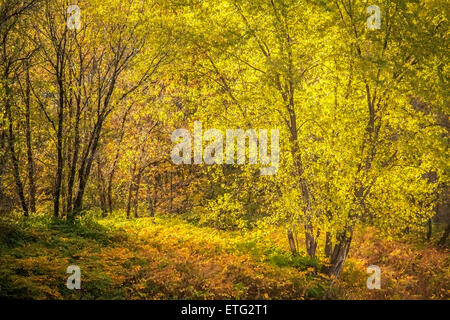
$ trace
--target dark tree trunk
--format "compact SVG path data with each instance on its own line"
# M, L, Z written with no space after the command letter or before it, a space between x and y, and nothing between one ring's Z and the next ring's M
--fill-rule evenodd
M440 246L445 246L450 232L450 223L448 223L446 230L445 230L443 235L439 241L438 244Z
M426 234L427 241L430 241L432 234L432 219L428 219L427 224L427 236Z
M80 143L79 128L81 113L81 104L80 97L77 97L76 100L77 105L76 108L75 120L74 129L74 133L73 150L68 177L67 194L67 210L70 214L73 210L73 189L75 180L77 165L80 149Z
M29 193L29 205L31 213L36 213L36 195L35 174L35 170L33 153L32 148L31 124L30 113L30 94L31 86L29 72L29 65L27 65L26 76L25 102L25 123L27 152L28 164Z
M293 234L291 230L288 230L288 239L291 252L293 255L297 255L297 249Z
M135 163L132 170L130 183L129 186L127 204L127 208L126 210L127 218L130 218L131 206L132 197L133 189L134 184L136 167L136 163Z
M82 210L83 200L85 190L90 174L91 167L97 150L103 125L104 121L112 110L109 107L111 97L115 87L116 82L120 72L116 70L110 79L110 83L106 94L105 95L103 100L99 95L97 102L97 107L98 111L97 119L90 137L89 142L83 155L78 176L79 179L77 195L74 202L74 209L72 213L74 216ZM116 61L116 68L119 61Z
M16 155L15 150L14 141L15 139L14 134L13 123L9 98L9 87L6 88L7 94L7 100L5 105L8 121L8 140L9 152L13 167L13 173L17 190L24 215L27 216L29 215L28 211L28 207L25 198L23 185L20 176L19 161Z
M80 167L78 174L78 190L77 195L74 202L74 208L71 215L72 220L82 209L84 193L87 184L95 154L97 149L104 118L100 118L97 122L92 133L89 143L85 151Z
M5 200L5 194L3 188L3 176L5 169L7 151L6 142L6 133L4 127L4 122L3 118L0 124L1 128L0 139L0 214L9 212L8 207L7 205L6 207L7 202L3 200Z
M75 94L75 100L74 98L76 104L74 122L74 133L72 151L73 152L67 155L71 157L69 165L68 181L67 188L67 210L69 214L72 214L73 208L73 192L79 157L80 151L80 123L82 108L81 106L82 102L82 91L84 72L83 74L84 60L84 55L83 57L81 46L79 46L78 48L79 66L80 64L79 72L76 77L76 82L77 90Z
M66 52L65 48L66 42L66 33L64 33L64 39L60 40L63 42L57 48L57 62L55 66L56 78L58 86L58 116L57 139L56 150L57 148L57 166L55 179L54 192L54 209L53 211L54 217L59 217L60 205L60 199L62 183L62 178L64 161L63 156L63 136L64 114L64 106L65 92L64 83L65 61L65 56Z
M340 274L342 270L350 248L352 237L344 234L338 237L338 241L333 250L331 255L330 262L330 266L326 268L326 273L330 276L337 278Z
M107 205L109 213L112 214L113 208L112 191L112 179L114 174L111 174L110 177L109 181L108 179L107 194Z
M170 212L174 211L173 210L173 183L172 172L169 172L170 178L169 177L170 187Z
M154 217L155 212L156 194L156 187L154 188L155 190L155 198L152 197L151 192L151 185L148 177L146 178L147 186L147 200L150 217Z
M134 209L134 217L137 218L138 218L138 211L139 199L139 195L141 180L142 173L140 172L138 172L138 173L135 189Z
M332 237L330 232L328 232L326 233L325 246L325 255L328 259L329 258L331 257L332 247Z
M312 226L310 223L306 223L305 226L305 240L307 252L310 257L314 258L316 253L317 245L317 241L318 235L316 238L314 235Z
M102 217L106 217L107 215L106 197L105 190L105 183L102 172L101 167L100 160L97 160L97 185L99 197L100 207L102 211Z
M59 85L60 85L58 116L57 142L57 165L55 181L54 190L54 216L59 218L60 199L62 180L63 161L62 146L63 132L64 100L64 94L62 80Z

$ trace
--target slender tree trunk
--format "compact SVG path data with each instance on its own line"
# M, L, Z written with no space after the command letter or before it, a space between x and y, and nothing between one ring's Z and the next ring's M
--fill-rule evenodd
M146 180L147 184L147 200L150 217L154 217L155 209L155 199L157 198L154 199L151 194L151 187L150 180L147 176ZM154 188L155 190L157 189L155 188ZM156 191L155 192L156 194Z
M20 176L19 161L16 155L15 148L14 144L15 140L11 107L11 100L10 102L11 94L10 90L8 83L8 77L9 71L8 68L5 72L5 91L6 93L5 110L8 122L8 146L9 152L13 167L13 173L17 190L24 215L27 216L29 215L27 203L25 198L23 185Z
M339 276L342 270L349 251L352 238L350 231L350 236L345 234L341 234L338 238L337 244L335 246L332 252L330 260L330 267L326 268L326 272L329 276L333 276L336 278Z
M447 239L450 233L450 223L448 223L446 230L445 229L444 233L438 243L439 246L445 246L447 241Z
M54 216L57 217L59 216L60 199L62 179L63 160L62 151L62 141L63 119L63 96L60 99L60 105L58 115L58 119L57 142L57 167L55 180L54 193Z
M77 100L77 105L75 118L74 135L74 139L73 152L68 176L67 209L70 214L73 210L73 189L74 185L77 166L78 158L79 157L80 143L79 129L81 112L81 105L80 107L81 102Z
M153 197L153 208L154 214L157 210L158 200L158 190L161 191L161 177L158 173L155 178L154 190Z
M303 175L304 169L301 155L298 143L298 132L296 111L295 104L295 94L296 80L294 76L293 51L291 38L286 32L285 47L288 59L288 69L285 75L285 80L283 81L279 74L275 72L275 84L286 106L286 113L288 120L287 126L290 132L290 140L292 144L291 153L294 161L295 173L298 180L298 186L301 192L305 206L304 210L306 215L305 230L306 249L309 256L314 257L316 252L317 244L317 238L314 234L314 228L311 222L312 214L313 214L311 201L312 198L311 191L306 180ZM319 234L319 230L317 230L317 234Z
M306 215L305 230L305 240L306 248L307 252L310 257L315 257L317 246L317 239L314 234L314 229L312 223L310 222L312 213L311 206L311 192L308 186L307 182L303 176L304 171L303 166L301 155L299 152L297 127L296 116L294 111L293 96L288 100L290 106L288 109L290 117L290 125L289 127L291 135L290 139L292 144L291 153L293 157L294 161L295 173L297 177L298 181L298 186L301 192L303 200L305 204L304 210Z
M329 258L331 257L332 247L332 237L330 232L328 232L326 233L325 248L325 255L328 259Z
M426 238L427 236L427 241L430 241L432 234L432 219L428 219L427 224L427 233Z
M63 76L64 78L64 71L65 59L64 55L65 47L62 53L60 48L58 53L59 55L56 68L57 76L57 80L59 92L58 111L57 143L56 147L57 151L57 165L55 181L54 190L54 217L59 217L60 205L60 199L62 182L63 166L64 162L63 155L63 136L64 114L64 98L65 94Z
M134 217L137 218L138 218L138 213L139 197L139 193L141 181L142 172L138 172L138 174L135 189L134 209Z
M110 175L110 179L108 180L107 193L107 204L109 213L111 214L113 210L112 190L112 176L114 175Z
M78 178L79 176L78 190L74 205L73 215L75 215L82 210L83 200L85 190L94 158L98 147L103 124L106 118L111 111L111 109L108 110L109 103L114 90L116 81L118 76L118 72L115 72L111 79L108 90L102 101L101 95L97 99L97 107L99 111L97 118L97 121L94 126L88 145L82 158Z
M174 211L173 210L173 183L172 172L169 172L170 178L170 212Z
M98 158L97 160L97 188L99 197L100 207L102 211L102 217L106 217L107 215L106 199L105 188L105 183L101 168L100 160Z
M317 243L318 234L316 237L314 234L312 226L308 221L305 225L305 233L306 247L308 255L313 258L315 257L318 241Z
M71 163L69 164L68 183L67 188L68 192L67 199L67 209L70 214L72 214L73 208L73 190L74 186L78 160L80 151L80 134L81 104L83 73L84 58L79 47L79 57L80 71L78 75L76 80L77 84L77 91L75 95L75 100L76 106L74 124L73 151L71 155Z
M130 218L131 206L132 195L133 189L134 184L136 167L136 163L135 162L132 171L131 178L129 186L127 204L127 208L126 210L127 218Z
M62 173L61 188L61 193L60 198L61 196L60 206L62 206L60 214L60 217L66 217L66 219L68 215L67 206L67 188L65 188L66 182L66 174L64 169ZM66 165L66 160L65 162L67 151L68 150L64 150L63 153L63 169ZM63 145L66 145L66 142L64 142Z
M1 128L0 141L0 214L8 212L7 205L6 207L5 195L3 187L3 176L5 169L7 150L5 140L6 142L6 133L4 127L4 121L3 118L0 124Z
M30 113L30 93L31 87L29 69L29 65L27 65L26 76L25 102L25 118L26 142L27 148L28 168L29 190L29 205L31 213L36 213L36 195L35 174L35 170L33 153L32 148L31 124Z
M290 230L288 230L288 240L291 252L294 256L297 255L297 250L296 243L294 239L293 232Z
M96 151L99 143L101 129L103 124L104 118L99 118L95 126L94 130L91 136L91 140L85 152L78 174L79 181L78 186L78 190L77 195L74 202L74 208L72 212L72 218L76 216L82 209L83 203L83 199L85 190Z

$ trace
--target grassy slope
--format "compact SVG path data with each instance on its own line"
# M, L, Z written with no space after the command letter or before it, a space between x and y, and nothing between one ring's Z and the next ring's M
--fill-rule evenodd
M320 264L303 256L293 257L288 253L284 230L254 231L245 233L220 231L211 228L199 227L175 218L142 218L130 221L119 219L92 220L87 218L73 225L43 217L35 217L16 221L1 221L0 226L0 297L46 299L290 299L324 298L326 292L339 298L448 298L450 281L448 252L439 251L432 247L419 249L415 246L402 243L381 241L368 231L356 238L340 283L335 284L332 290L328 290L330 281L318 272ZM382 270L382 290L366 290L365 283L367 278L365 267L371 264L378 264ZM66 285L66 267L72 264L80 266L82 275L82 290L67 290Z

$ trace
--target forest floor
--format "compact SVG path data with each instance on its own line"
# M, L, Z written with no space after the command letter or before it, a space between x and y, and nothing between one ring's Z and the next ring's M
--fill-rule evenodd
M166 217L144 218L129 220L121 218L98 219L85 217L73 224L43 216L38 216L25 219L0 219L0 298L38 299L321 299L325 298L344 299L450 299L450 256L448 250L424 243L395 240L384 240L372 229L358 231L341 277L333 282L320 272L324 259L319 257L316 261L306 257L303 252L294 257L288 250L285 229L241 231L222 231L207 227L198 227L179 218ZM375 264L381 268L381 290L369 290L366 286L367 275L366 267ZM78 265L81 270L81 290L69 290L66 286L68 265Z

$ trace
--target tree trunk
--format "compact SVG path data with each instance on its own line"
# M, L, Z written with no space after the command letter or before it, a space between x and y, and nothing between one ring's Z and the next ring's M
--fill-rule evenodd
M100 136L101 129L103 124L104 118L99 118L95 126L91 136L90 141L83 157L78 174L78 178L79 182L77 195L74 202L74 209L72 212L72 218L82 210L83 200L85 190L94 158L97 149Z
M445 246L450 232L450 223L448 223L446 230L445 230L443 235L439 241L438 244L440 246Z
M107 215L106 198L104 180L103 175L101 169L100 161L98 158L97 163L97 186L99 197L100 207L102 211L102 217L106 217Z
M297 255L297 250L296 245L293 234L291 230L288 230L288 238L290 249L292 253L294 256Z
M172 172L169 172L170 178L170 211L172 214L173 208L173 183Z
M314 258L316 253L317 245L317 237L314 236L312 225L308 222L305 225L305 240L307 252L310 257Z
M147 198L148 208L150 216L150 217L154 217L155 209L156 196L155 198L152 197L151 192L151 185L148 176L147 178ZM155 197L156 195L156 188L154 188L155 190Z
M8 136L9 143L9 147L10 155L13 166L13 173L21 205L25 216L29 216L27 204L25 198L23 185L20 177L19 162L18 158L16 157L14 145L14 139L12 125L12 120L9 120L9 138Z
M328 232L326 233L325 248L325 255L327 258L331 258L332 246L332 237L330 232Z
M9 70L5 70L5 87L6 97L5 110L8 121L8 146L9 152L13 167L13 173L17 190L22 208L24 215L27 216L29 215L28 211L28 207L25 198L23 185L20 176L19 161L16 155L14 143L15 141L12 114L11 109L10 92L11 90L7 82Z
M36 192L34 162L33 154L32 149L31 124L30 113L30 93L31 87L29 71L29 65L27 65L26 78L25 101L25 116L26 120L25 123L27 152L28 164L29 193L29 205L31 213L36 213Z
M339 237L338 243L335 246L330 259L330 266L326 268L326 274L327 274L336 278L339 276L342 270L349 251L352 238L351 235L348 237L344 234Z
M131 176L128 193L127 206L126 212L127 218L130 218L131 206L132 195L134 183L136 167L136 163L135 162L132 171Z
M112 190L112 181L113 175L114 174L110 175L110 179L108 180L107 193L107 204L109 213L112 214L113 209Z
M73 189L75 180L77 165L80 149L80 145L79 126L81 114L81 103L79 95L76 99L77 106L76 107L74 134L73 150L68 178L67 197L67 210L70 215L73 210Z
M134 209L134 217L137 218L138 218L138 211L139 199L139 195L141 180L142 173L140 172L138 172L138 174L135 189Z
M6 144L6 133L4 127L4 123L3 119L0 120L2 120L0 124L1 131L0 138L0 214L6 213L9 212L8 208L7 203L5 200L5 195L3 187L3 176L5 169L7 151Z
M57 165L55 181L54 190L54 217L59 217L60 199L62 181L63 165L63 136L64 114L64 98L65 94L63 78L64 74L64 61L65 63L64 53L58 52L56 71L57 73L57 80L59 93L58 110L58 117L57 140Z
M427 224L427 233L426 238L427 236L427 241L430 241L432 234L432 219L428 219Z

